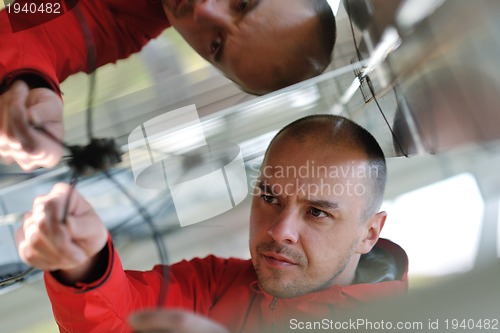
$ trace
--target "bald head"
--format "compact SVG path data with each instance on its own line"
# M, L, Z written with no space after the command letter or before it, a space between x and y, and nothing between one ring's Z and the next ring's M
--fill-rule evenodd
M266 153L265 158L274 151L272 147L284 144L290 140L301 143L305 148L312 143L316 146L323 147L324 154L329 155L341 154L347 151L351 153L351 156L359 156L366 164L369 172L365 174L368 184L369 192L367 192L366 207L364 217L367 218L377 212L381 205L383 199L386 181L386 165L384 153L375 139L369 132L362 127L348 119L343 117L331 115L313 115L296 120L285 127L274 137Z
M232 78L242 89L251 94L262 95L314 77L323 73L331 62L336 39L336 21L331 8L326 0L292 0L299 4L295 8L303 7L302 13L310 12L310 18L300 21L294 26L290 26L286 28L264 29L262 35L256 35L262 44L258 47L262 56L268 55L268 58L256 59L244 59L249 64L256 62L255 66L239 66L243 69ZM274 20L290 21L289 15L280 18L275 15ZM291 0L287 0L287 7L292 8ZM256 47L247 43L248 47ZM287 11L282 10L283 14ZM227 76L231 78L231 74Z

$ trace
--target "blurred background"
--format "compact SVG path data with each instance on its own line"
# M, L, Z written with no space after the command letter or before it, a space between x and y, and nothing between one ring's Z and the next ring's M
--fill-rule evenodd
M331 66L324 75L262 97L255 97L242 92L192 51L172 28L147 45L141 53L97 71L93 127L95 137L114 137L124 153L123 162L109 172L150 212L168 250L171 262L212 254L248 258L248 223L250 196L234 208L219 216L191 226L181 227L169 191L165 189L146 189L136 186L128 154L128 136L136 128L152 118L187 105L195 104L207 142L213 145L231 143L240 147L245 164L249 186L262 160L262 156L271 138L281 127L302 116L319 113L331 113L343 115L361 124L377 138L388 158L389 179L383 208L389 216L382 236L400 244L407 252L410 259L410 291L418 293L496 263L500 254L499 202L500 198L500 116L497 99L500 89L500 67L496 64L500 56L500 2L493 0L346 0L331 2L337 17L338 37ZM150 229L135 208L116 186L101 174L80 178L77 188L90 201L112 233L125 266L131 269L148 269L160 261ZM27 270L17 255L14 237L15 229L36 196L47 193L56 182L69 182L70 170L63 164L53 169L25 173L14 166L0 165L0 282ZM56 332L40 272L35 271L20 282L6 284L0 288L0 317L3 332ZM85 121L89 76L77 73L62 84L64 94L66 143L86 145Z

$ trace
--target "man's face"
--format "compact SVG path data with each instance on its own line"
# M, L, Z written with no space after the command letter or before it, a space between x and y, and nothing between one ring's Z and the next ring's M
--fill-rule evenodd
M285 60L295 56L297 52L301 52L309 49L311 45L306 45L306 41L314 40L312 32L318 23L314 13L304 0L164 0L164 8L170 23L198 53L244 89L257 94L265 93L277 89L275 77L290 69L289 63ZM312 73L300 73L301 79L309 78ZM304 41L298 49L295 45Z
M336 284L350 284L352 279L348 272L354 272L360 254L368 252L362 243L370 228L371 220L363 221L363 214L366 207L367 194L371 190L365 177L369 172L364 153L344 147L333 148L317 143L313 140L302 142L290 138L286 139L280 138L272 147L264 161L253 198L250 225L250 252L261 286L270 294L280 297L293 297L320 290Z

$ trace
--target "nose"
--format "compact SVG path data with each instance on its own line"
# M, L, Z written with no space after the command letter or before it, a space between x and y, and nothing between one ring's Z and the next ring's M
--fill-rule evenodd
M197 22L207 24L225 27L229 27L232 22L232 17L229 10L228 6L223 4L227 1L211 0L194 0L193 3L193 20Z
M268 231L269 236L273 238L276 242L280 243L281 242L289 244L294 244L298 242L299 236L299 221L298 217L294 212L287 210L283 210L278 217L278 218L271 226Z

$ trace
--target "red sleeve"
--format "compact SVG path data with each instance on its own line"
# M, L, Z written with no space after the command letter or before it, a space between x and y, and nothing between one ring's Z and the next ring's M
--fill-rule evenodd
M8 84L15 77L26 74L37 74L46 80L57 91L60 82L72 74L82 71L88 72L90 68L87 56L87 45L82 28L82 22L74 12L79 9L92 36L93 43L95 47L97 67L125 58L131 54L138 51L151 39L159 35L169 24L159 0L80 0L76 7L57 18L35 27L12 33L12 29L6 9L0 12L0 86ZM32 13L21 19L33 19Z
M144 272L136 271L124 271L118 255L114 249L110 239L108 245L108 265L104 275L98 280L90 284L82 284L75 287L66 286L60 283L49 273L45 273L45 282L48 294L51 301L55 319L61 332L84 332L91 333L114 332L131 332L126 322L131 313L140 309L157 307L161 287L167 282L163 274L163 266L156 266L153 270ZM208 315L210 309L213 304L219 281L224 274L228 260L211 256L204 259L197 259L181 262L170 267L169 271L168 292L164 307L179 308L194 311L203 315Z

